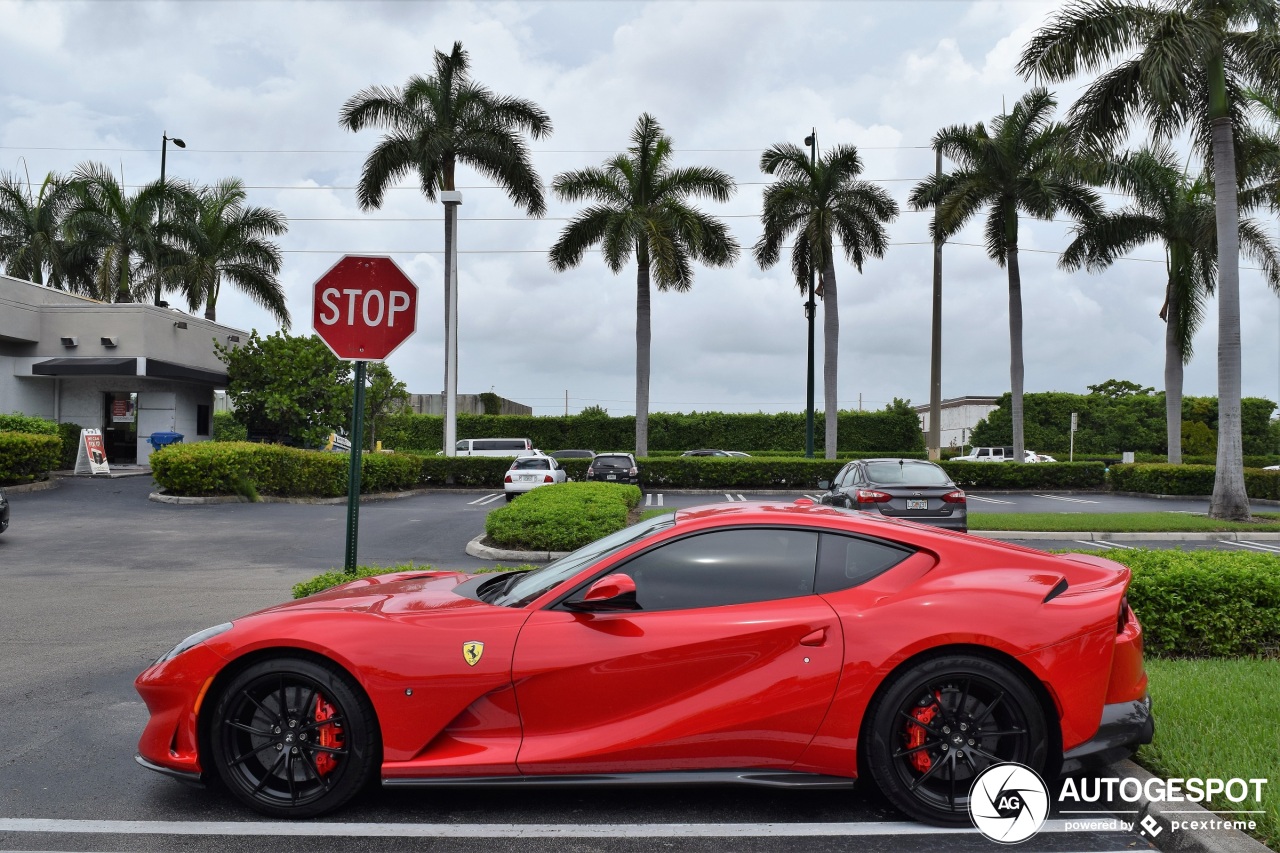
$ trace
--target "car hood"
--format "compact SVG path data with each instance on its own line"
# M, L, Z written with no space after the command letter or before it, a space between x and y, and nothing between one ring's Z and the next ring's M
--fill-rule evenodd
M360 579L307 597L268 608L253 615L318 610L360 612L388 615L446 610L452 611L491 606L474 599L458 594L455 588L476 576L461 572L418 571L397 573Z

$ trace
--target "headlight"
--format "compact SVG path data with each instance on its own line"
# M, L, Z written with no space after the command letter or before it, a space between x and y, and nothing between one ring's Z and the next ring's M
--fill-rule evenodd
M204 641L220 634L232 628L233 623L227 622L203 630L189 636L179 643L171 650L157 659L156 664L165 663Z

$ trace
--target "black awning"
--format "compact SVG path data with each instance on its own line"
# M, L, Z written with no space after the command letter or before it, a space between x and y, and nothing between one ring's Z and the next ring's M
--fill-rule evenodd
M228 374L224 371L217 371L183 365L156 359L147 358L146 363L146 376L150 377L202 383L218 387L226 387L228 380Z
M32 365L32 374L50 376L137 376L137 358L81 357L61 357L38 362Z

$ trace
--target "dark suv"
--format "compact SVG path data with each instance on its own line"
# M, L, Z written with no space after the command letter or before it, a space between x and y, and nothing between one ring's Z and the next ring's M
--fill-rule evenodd
M629 453L600 453L593 458L587 470L585 480L590 481L600 481L615 482L636 485L640 485L640 471L633 455Z

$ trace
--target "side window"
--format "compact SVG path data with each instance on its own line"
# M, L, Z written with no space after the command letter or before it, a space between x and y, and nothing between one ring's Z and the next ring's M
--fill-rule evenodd
M977 456L979 459L984 458L989 456L990 451L986 448L982 448L977 451Z
M465 452L469 450L469 440L462 440L457 442L455 448L457 452Z
M822 533L819 553L818 574L816 589L817 593L829 593L858 586L893 567L914 553L911 549L885 542L835 534Z
M837 489L846 485L851 472L852 467L851 465L847 465L840 470L832 482L832 489Z
M763 528L726 530L692 536L668 543L638 556L618 569L635 581L638 601L641 611L660 611L710 607L796 597L813 594L818 534L811 531Z

